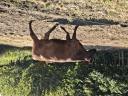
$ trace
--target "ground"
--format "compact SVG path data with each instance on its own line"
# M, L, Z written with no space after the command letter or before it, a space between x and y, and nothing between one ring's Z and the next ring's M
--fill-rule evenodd
M0 0L0 95L5 96L127 96L128 92L128 41L128 0ZM34 32L38 35L39 39L44 37L44 33L48 31L55 23L58 23L66 28L72 36L74 26L79 25L77 32L77 37L84 46L88 49L96 48L98 50L94 56L93 61L89 64L77 63L60 63L62 64L54 63L50 64L33 60L31 52L32 41L29 34L28 24L30 20L35 20L32 25ZM58 26L54 32L50 36L50 38L54 38L65 39L65 34Z
M45 11L39 10L34 10L28 9L32 7L30 6L29 6L25 8L22 4L21 8L16 6L15 7L13 3L9 3L5 0L5 2L3 1L0 2L0 43L15 45L20 46L32 46L32 41L29 35L28 22L31 20L36 20L33 24L33 28L35 33L37 34L39 38L43 38L45 32L46 32L56 23L58 23L63 26L69 31L70 35L72 35L74 26L76 25L80 25L80 26L77 31L77 37L85 47L90 48L104 49L119 48L128 48L128 26L127 28L128 13L127 8L128 2L124 0L124 2L107 2L109 1L103 2L105 3L91 0L92 1L87 3L81 0L83 2L76 2L72 0L71 1L67 1L65 0L60 3L59 1L58 4L59 7L55 7L55 3L48 3L49 5L45 4L49 7L44 8ZM58 26L57 29L51 34L50 38L54 38L65 39L65 34ZM122 27L121 25L122 23L126 23L126 27ZM124 7L121 6L122 3ZM112 7L111 9L108 7ZM79 5L82 4L81 6Z

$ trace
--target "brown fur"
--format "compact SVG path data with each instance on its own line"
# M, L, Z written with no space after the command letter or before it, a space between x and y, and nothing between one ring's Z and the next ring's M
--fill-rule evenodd
M58 24L54 25L49 31L45 33L45 35L44 39L39 40L38 38L33 31L31 27L31 25L33 21L30 21L29 23L30 35L33 41L32 54L32 58L35 60L42 61L59 62L68 62L81 61L85 61L90 62L90 60L91 60L93 56L96 51L97 50L93 49L88 51L86 51L82 45L79 41L79 40L76 39L76 31L78 27L78 26L75 27L73 37L72 35L72 40L69 35L69 34L65 29L65 28L61 26L62 30L64 30L65 33L66 31L67 37L66 35L66 40L54 39L49 39L49 36L52 31L58 26Z

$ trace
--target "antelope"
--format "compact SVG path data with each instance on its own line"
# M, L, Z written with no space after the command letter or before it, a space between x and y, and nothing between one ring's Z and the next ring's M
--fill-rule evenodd
M79 26L75 26L73 36L72 34L72 38L71 39L69 34L64 27L60 26L60 27L66 34L66 40L56 39L49 39L50 33L54 31L52 30L56 30L54 29L60 24L55 24L49 31L45 33L44 38L45 39L38 39L38 38L35 34L32 28L32 22L35 20L31 20L29 23L29 25L30 35L33 41L32 52L32 59L39 61L50 62L79 62L83 61L89 63L92 59L95 53L96 53L96 49L92 49L88 51L84 49L83 45L80 42L76 37L76 31Z

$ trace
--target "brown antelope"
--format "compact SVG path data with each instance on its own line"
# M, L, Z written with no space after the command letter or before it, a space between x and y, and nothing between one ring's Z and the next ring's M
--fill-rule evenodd
M96 51L95 49L92 49L88 51L84 49L84 48L80 42L76 37L76 31L78 27L79 26L75 26L74 31L72 38L70 38L70 36L68 32L66 31L64 27L60 26L62 30L66 33L66 40L54 39L49 39L49 36L52 31L59 25L57 24L55 24L49 31L45 33L44 39L40 39L39 41L38 37L37 37L32 29L32 22L35 20L31 20L29 23L29 25L30 35L33 41L32 53L32 57L34 60L50 62L79 62L84 61L88 63L90 62Z

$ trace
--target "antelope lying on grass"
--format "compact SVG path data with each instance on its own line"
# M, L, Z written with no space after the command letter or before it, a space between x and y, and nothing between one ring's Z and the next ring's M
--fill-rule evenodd
M74 29L74 32L72 38L70 38L70 36L68 32L66 31L64 27L60 26L62 30L66 33L66 40L54 39L49 39L49 36L52 31L59 25L57 24L55 24L49 31L45 33L44 39L39 40L37 36L35 34L32 29L32 24L33 20L32 19L29 23L29 25L30 35L33 41L32 53L32 57L34 60L50 62L77 62L84 61L89 63L94 55L96 51L95 49L92 49L88 51L86 51L80 42L76 37L76 31L78 27L77 25Z

